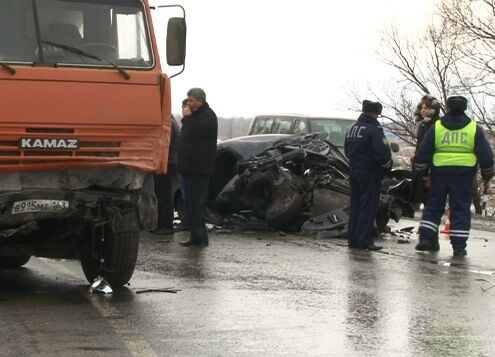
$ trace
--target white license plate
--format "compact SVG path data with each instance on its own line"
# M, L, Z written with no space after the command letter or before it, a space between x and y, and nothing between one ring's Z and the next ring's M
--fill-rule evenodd
M14 202L11 213L12 215L16 214L38 212L59 212L67 210L69 207L69 201L63 200L32 199L28 200L18 201Z

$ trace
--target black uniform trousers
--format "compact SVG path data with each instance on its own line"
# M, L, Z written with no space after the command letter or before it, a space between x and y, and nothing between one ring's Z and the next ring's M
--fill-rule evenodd
M351 210L349 221L349 246L357 248L365 249L374 244L372 234L374 222L376 216L379 203L380 190L382 177L381 173L371 170L356 170L350 174L351 198L350 202Z
M208 195L208 187L211 176L199 174L184 174L183 177L186 195L185 196L185 208L187 220L186 224L190 232L191 241L208 243L208 236L205 219L206 206Z
M154 175L155 194L157 199L158 207L158 217L157 230L164 229L173 229L174 211L174 205L173 198L172 185L173 179L176 174L176 164L169 164L167 170L167 175Z

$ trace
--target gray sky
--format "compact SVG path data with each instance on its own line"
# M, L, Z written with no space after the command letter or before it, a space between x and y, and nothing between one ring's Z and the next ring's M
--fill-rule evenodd
M180 112L180 103L190 87L201 87L206 91L207 100L219 116L251 116L262 113L285 112L295 112L309 114L324 114L329 111L347 109L354 103L348 94L355 88L366 88L370 86L379 91L385 85L393 85L391 78L393 71L381 63L379 56L381 32L393 23L399 26L400 30L412 34L419 34L430 20L434 1L430 0L348 0L344 1L324 0L293 1L289 0L253 0L249 1L221 0L184 0L179 3L185 7L188 29L186 67L185 72L172 80L173 112ZM162 31L161 25L166 22L167 14L163 9L154 14L157 31ZM162 62L165 62L165 53L161 52ZM158 41L165 48L164 41Z

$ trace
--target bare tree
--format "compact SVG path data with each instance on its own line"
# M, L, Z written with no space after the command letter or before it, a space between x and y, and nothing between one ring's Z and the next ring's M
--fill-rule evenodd
M463 55L462 66L456 74L460 80L464 93L470 97L471 109L475 117L487 127L493 137L495 136L494 127L495 123L493 109L495 93L495 2L491 0L442 0L439 9L440 16L459 36L460 43L459 50ZM460 74L468 72L469 76Z
M414 41L402 36L394 26L384 33L383 40L383 47L385 51L380 53L384 62L396 70L401 79L398 83L398 88L395 94L389 94L389 102L385 103L392 113L389 117L391 124L388 128L400 137L407 135L409 139L407 142L414 144L416 140L414 111L419 98L426 94L432 94L443 104L449 95L463 88L459 67L465 54L458 50L459 37L454 28L444 19L442 22L429 26L422 37Z
M367 91L372 98L376 98L386 109L386 113L393 113L392 115L382 114L382 125L385 127L402 141L409 145L414 146L416 141L415 137L416 133L416 128L414 120L414 111L416 104L410 100L408 91L399 85L394 85L385 90L385 94L381 94L370 88ZM362 93L354 89L350 94L354 99L356 105L348 109L355 111L359 111L360 109ZM401 92L397 93L397 88L400 88Z

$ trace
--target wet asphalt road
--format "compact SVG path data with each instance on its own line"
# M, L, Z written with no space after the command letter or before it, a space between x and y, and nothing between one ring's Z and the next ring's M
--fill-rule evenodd
M448 240L441 239L441 251L437 254L421 254L414 251L415 238L408 244L398 244L396 237L386 236L382 242L386 251L376 253L348 250L343 240L260 233L229 235L212 233L210 248L181 248L172 238L143 233L138 266L129 286L106 296L88 294L88 287L78 262L34 258L22 269L0 271L0 356L341 356L495 356L495 233L474 230L468 245L468 258L453 258ZM164 288L181 289L176 294L164 292L137 293L147 288ZM402 220L402 227L415 222ZM175 240L186 237L177 233Z

